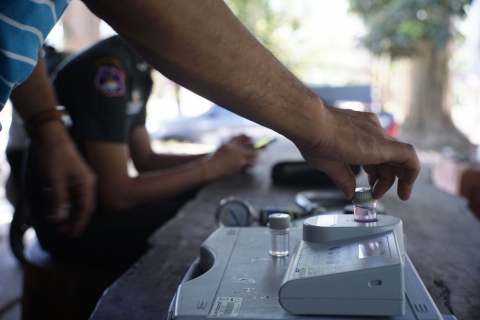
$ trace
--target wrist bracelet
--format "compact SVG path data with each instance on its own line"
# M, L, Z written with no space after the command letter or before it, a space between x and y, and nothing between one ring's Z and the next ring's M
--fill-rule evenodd
M59 121L63 123L62 117L63 113L62 109L52 108L45 110L41 111L29 117L25 121L25 128L30 138L34 137L37 129L44 124L53 121Z
M210 176L209 172L208 165L206 162L206 160L203 160L200 162L202 170L202 174L203 182L208 182L210 180Z
M62 117L63 113L62 111L55 108L51 108L51 109L44 110L37 113L27 118L25 122L26 125L32 128L37 128L43 124L48 122L57 120L62 121Z

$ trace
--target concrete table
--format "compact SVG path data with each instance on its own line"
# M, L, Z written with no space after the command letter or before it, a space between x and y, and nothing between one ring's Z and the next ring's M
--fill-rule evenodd
M280 161L299 161L302 157L291 142L281 139L263 152L258 165L250 171L237 177L214 182L204 187L195 199L186 204L179 212L176 217L164 225L151 237L152 249L110 287L105 292L92 316L92 320L109 319L166 319L169 306L178 286L190 265L199 256L199 247L208 236L216 229L214 214L220 200L229 196L236 196L248 201L257 210L265 206L296 208L294 197L298 192L309 188L302 187L284 187L273 185L270 176L271 166ZM404 223L404 231L407 237L407 252L440 311L444 314L453 314L459 319L480 319L480 222L473 217L462 198L450 195L435 188L429 179L429 168L425 165L415 186L411 199L406 202L399 200L394 186L382 199L387 212L402 219ZM368 186L366 176L363 172L357 179L357 186Z

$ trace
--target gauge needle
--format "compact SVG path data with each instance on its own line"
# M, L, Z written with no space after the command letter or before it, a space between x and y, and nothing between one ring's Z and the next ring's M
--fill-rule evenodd
M241 224L238 218L232 210L231 215L233 219L237 224L237 226L241 226Z

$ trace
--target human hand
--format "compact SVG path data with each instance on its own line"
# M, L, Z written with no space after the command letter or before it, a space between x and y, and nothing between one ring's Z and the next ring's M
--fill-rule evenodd
M241 135L233 138L227 143L221 146L208 161L209 166L212 178L215 179L226 177L233 176L239 173L247 166L253 166L256 164L258 157L258 151L252 149L252 140L247 136Z
M250 137L243 134L242 134L232 138L229 142L230 143L246 148L252 148L253 144L253 140Z
M35 136L35 140L38 144L39 157L43 171L51 189L51 199L54 210L53 214L49 217L51 222L57 223L60 231L68 234L73 237L77 237L83 232L89 221L94 208L94 190L96 179L93 173L81 157L67 133L63 124L58 121L53 121L45 124L38 128Z
M316 168L326 173L341 190L348 199L352 199L356 183L355 177L347 164L361 164L368 175L368 179L375 198L382 198L398 177L398 184L397 193L400 199L405 200L409 199L414 183L420 171L420 164L416 152L412 145L399 142L387 134L380 125L378 119L374 114L340 109L324 105L321 125L313 130L316 136L312 140L317 141L309 146L297 143L299 149L306 161Z

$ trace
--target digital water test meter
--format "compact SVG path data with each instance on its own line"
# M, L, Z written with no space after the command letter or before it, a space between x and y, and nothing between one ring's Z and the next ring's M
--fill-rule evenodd
M454 316L440 314L405 251L400 219L390 216L380 216L376 226L357 226L351 219L352 215L325 215L307 219L303 228L290 228L290 248L297 246L291 256L280 258L273 257L269 254L270 238L269 229L264 227L225 227L217 229L200 247L200 256L191 266L171 303L168 319L306 319L341 320L366 319L365 316L389 315L384 319L455 320Z
M292 256L279 290L279 302L284 309L293 314L314 315L359 315L396 316L405 314L405 293L404 276L405 252L401 219L392 216L380 215L375 223L359 223L350 215L325 215L308 218L303 224L303 239L298 244Z
M357 188L353 201L354 214L335 214L314 216L305 220L302 228L290 228L289 247L295 247L293 254L282 257L275 257L269 254L270 244L269 227L221 227L208 238L200 248L200 256L189 269L171 304L168 319L299 319L348 320L382 316L387 319L444 320L456 320L452 315L441 315L431 298L406 253L402 222L399 218L387 215L376 215L376 202L369 188ZM252 210L242 203L233 203L240 207L222 206L217 213L226 226L230 221L250 220Z

